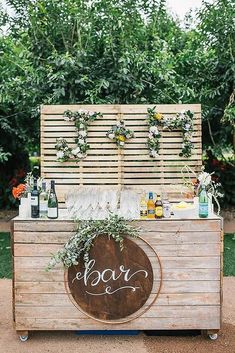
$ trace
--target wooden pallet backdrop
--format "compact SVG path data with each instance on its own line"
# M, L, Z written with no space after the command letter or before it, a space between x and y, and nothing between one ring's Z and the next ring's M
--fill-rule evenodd
M196 171L200 170L202 162L201 129L201 104L180 105L156 105L157 112L162 113L166 116L172 117L184 110L191 110L194 114L194 126L193 141L195 148L190 158L180 157L182 141L182 134L181 130L167 131L162 131L162 136L160 140L160 155L155 159L150 157L147 145L148 127L146 122L147 108L155 106L155 105L45 105L41 107L41 175L47 179L55 179L57 187L57 192L62 202L64 195L72 186L85 185L94 185L125 186L143 188L147 191L159 191L163 188L170 190L180 190L183 184L181 172L182 167L186 164ZM75 146L74 139L77 135L74 122L63 121L63 112L68 109L72 111L84 109L103 113L103 117L91 123L88 128L88 142L91 147L86 158L78 163L71 161L63 163L56 161L56 153L55 144L57 138L64 137L71 146ZM106 132L120 119L125 119L126 127L134 131L136 137L126 142L124 150L119 150L114 142L106 137Z

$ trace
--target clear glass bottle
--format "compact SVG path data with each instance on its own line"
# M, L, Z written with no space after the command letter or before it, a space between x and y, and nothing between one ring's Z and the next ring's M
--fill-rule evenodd
M42 182L42 189L39 198L39 202L40 218L47 218L48 210L48 193L46 189L46 182Z
M202 218L207 218L208 216L208 197L207 192L205 186L206 185L202 185L202 187L199 196L199 217Z
M163 197L163 202L162 200L163 206L163 217L166 218L170 218L171 216L171 205L167 196L167 194L164 194Z
M34 184L33 189L31 193L31 217L34 218L39 218L39 192L37 186L37 179L34 179Z
M144 194L146 193L142 194L140 202L140 218L143 219L147 219L148 213L147 203L146 198L146 194Z
M51 185L49 194L48 199L48 218L53 219L59 218L58 217L58 202L55 190L55 181L53 180L51 180Z

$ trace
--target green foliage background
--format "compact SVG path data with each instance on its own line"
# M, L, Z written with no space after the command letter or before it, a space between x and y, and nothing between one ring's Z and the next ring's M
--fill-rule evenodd
M8 5L14 9L15 14L12 18L0 10L0 27L2 31L0 38L0 173L12 177L12 165L25 168L24 163L19 166L18 160L24 160L24 153L39 148L39 104L90 103L153 103L160 104L201 102L203 110L203 143L209 165L215 157L228 163L234 177L235 113L234 97L235 59L235 4L233 0L216 0L212 5L203 0L203 5L196 15L196 25L193 17L187 15L185 27L167 12L165 0L60 0L7 0ZM235 192L227 202L235 203ZM4 193L0 185L0 199Z

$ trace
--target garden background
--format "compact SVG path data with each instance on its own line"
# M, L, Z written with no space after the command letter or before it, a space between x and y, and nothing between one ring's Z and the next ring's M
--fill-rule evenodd
M65 0L61 1L49 0L6 0L7 5L12 8L12 17L0 7L0 208L10 208L16 205L11 193L12 187L23 181L26 173L35 164L40 165L39 150L39 110L41 104L104 103L153 103L160 104L183 103L201 103L203 116L203 159L208 171L215 170L215 177L223 184L225 196L222 202L225 207L235 206L235 162L234 158L235 142L235 4L233 0L219 0L209 4L206 0L194 16L189 13L183 22L169 14L165 0Z

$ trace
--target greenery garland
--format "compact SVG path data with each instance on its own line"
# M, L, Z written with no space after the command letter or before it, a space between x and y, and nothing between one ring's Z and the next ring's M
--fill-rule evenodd
M104 116L100 113L87 111L82 109L76 112L73 112L69 110L65 111L63 115L65 121L70 121L68 122L74 121L76 129L78 136L75 140L76 144L77 144L76 148L72 148L68 146L66 139L62 138L57 139L55 147L57 151L57 160L61 162L67 161L71 159L75 159L77 161L84 159L87 155L87 151L90 147L87 141L87 136L88 124L92 121L96 120L98 116L99 117Z
M179 154L179 156L190 157L192 154L192 150L194 146L192 142L194 113L189 110L178 113L175 117L171 118L166 118L163 114L155 112L155 108L148 108L148 116L147 120L149 127L149 135L147 144L150 151L150 157L155 158L158 156L160 148L160 142L161 134L159 130L159 126L163 129L167 129L171 131L175 129L181 129L183 134L182 150Z
M134 133L133 131L126 128L124 120L120 120L106 133L106 136L110 139L114 140L118 148L123 148L126 140L134 137Z
M46 270L52 269L56 264L61 263L67 268L73 265L77 265L79 260L83 260L86 265L89 261L89 252L96 238L101 235L106 236L110 239L112 238L119 243L121 251L123 248L123 241L126 236L137 238L138 236L139 230L128 224L124 218L116 215L111 215L104 220L97 220L81 221L75 220L76 224L76 228L75 232L61 250L54 254L49 263Z

